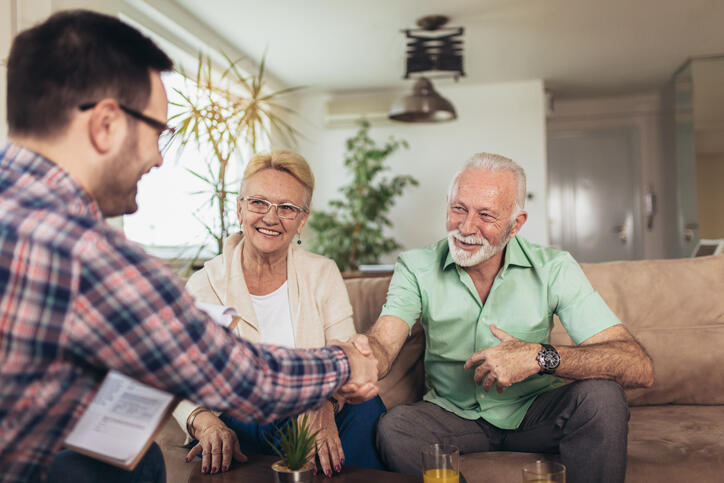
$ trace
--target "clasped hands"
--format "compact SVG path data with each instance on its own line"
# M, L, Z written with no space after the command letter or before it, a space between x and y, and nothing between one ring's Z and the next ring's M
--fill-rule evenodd
M335 394L335 398L351 403L360 403L368 400L376 396L379 390L377 385L378 375L378 362L371 349L366 336L362 335L355 335L351 342L342 342L334 340L328 344L339 346L345 353L349 361L350 367L350 376L348 380Z
M491 323L490 330L493 335L502 342L498 345L475 353L466 360L464 367L467 371L475 366L474 379L477 385L482 384L483 391L487 392L495 385L498 393L502 393L506 388L525 379L530 376L539 372L539 367L536 360L536 356L540 350L540 345L526 342L518 339L508 334Z

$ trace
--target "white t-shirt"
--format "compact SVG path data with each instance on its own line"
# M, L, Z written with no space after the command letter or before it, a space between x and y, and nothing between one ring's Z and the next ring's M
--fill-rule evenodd
M283 285L272 293L266 295L260 296L250 294L261 334L260 341L262 343L284 346L292 348L296 347L295 343L294 332L292 324L287 281Z

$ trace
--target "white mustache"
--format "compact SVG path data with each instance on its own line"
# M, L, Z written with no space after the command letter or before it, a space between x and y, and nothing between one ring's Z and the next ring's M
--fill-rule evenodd
M487 240L481 236L470 235L466 236L460 233L459 228L448 233L456 239L464 243L469 244L485 245L488 244Z

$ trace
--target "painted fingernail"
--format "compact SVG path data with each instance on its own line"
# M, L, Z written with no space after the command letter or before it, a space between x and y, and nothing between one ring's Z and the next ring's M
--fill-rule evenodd
M318 472L316 468L314 468L313 473L315 475L317 475L317 471Z
M221 470L222 472L226 472L228 470L228 466L223 466Z
M325 470L325 474L327 477L331 477L331 470Z
M185 462L187 463L189 462L189 458L188 456L184 458Z
M207 469L208 469L205 465L202 469L202 473L207 473Z
M336 465L335 467L335 471L339 473L341 470L341 469L340 465Z
M212 467L211 473L214 474L217 472L217 467L213 466L215 467Z

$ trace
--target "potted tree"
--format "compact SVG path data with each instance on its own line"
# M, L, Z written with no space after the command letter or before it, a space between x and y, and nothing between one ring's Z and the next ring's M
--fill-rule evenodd
M191 143L202 151L204 167L200 170L187 170L208 187L201 193L206 195L206 203L212 206L216 215L213 220L197 219L215 241L220 254L223 244L223 239L230 234L235 206L233 199L237 194L237 179L229 179L230 166L234 163L243 164L242 154L255 154L262 136L270 137L272 128L290 143L295 143L297 132L284 118L282 114L291 114L291 110L278 103L278 97L301 88L294 87L272 92L266 87L265 70L265 58L261 59L257 73L244 74L239 67L240 60L233 61L225 56L227 64L223 72L216 68L210 57L200 55L196 73L191 75L181 71L193 88L185 92L175 89L181 100L172 104L181 111L168 120L176 129L176 140L182 148Z
M385 144L378 146L369 136L370 123L360 119L358 132L346 141L346 150L344 164L351 174L352 181L338 189L343 195L343 200L330 200L331 211L316 210L312 211L307 225L316 232L316 238L310 241L312 250L336 261L340 271L355 270L362 264L378 264L380 257L402 247L395 239L383 236L383 227L393 225L387 216L387 212L408 185L418 186L417 180L411 176L396 176L390 179L382 178L382 174L388 169L385 159L402 147L408 148L406 141L390 138Z
M313 451L317 432L310 432L307 414L299 418L294 418L282 429L278 430L278 441L276 445L266 436L267 442L281 459L272 464L275 483L290 483L313 482L315 464Z

